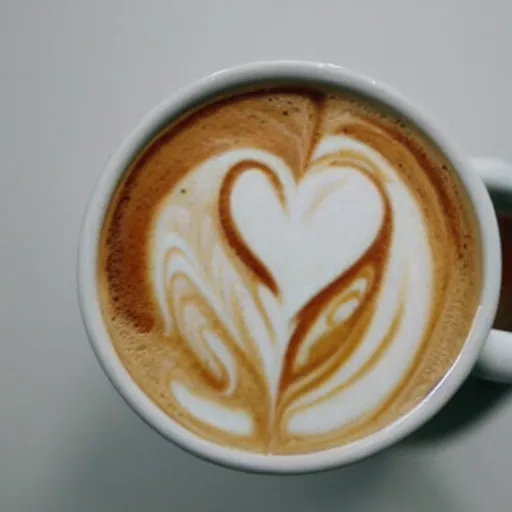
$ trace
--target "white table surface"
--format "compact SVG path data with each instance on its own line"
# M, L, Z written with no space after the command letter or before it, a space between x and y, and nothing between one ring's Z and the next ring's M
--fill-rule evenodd
M213 511L463 511L512 511L512 396L506 388L469 381L440 415L418 433L387 452L354 466L320 474L295 477L254 476L217 468L180 451L144 425L110 387L91 352L79 317L75 285L75 261L78 231L88 196L110 153L145 112L169 93L214 70L255 59L296 58L328 61L354 68L391 83L425 109L469 154L512 158L512 28L512 4L506 0L357 0L237 0L115 0L3 0L0 11L0 273L0 512Z

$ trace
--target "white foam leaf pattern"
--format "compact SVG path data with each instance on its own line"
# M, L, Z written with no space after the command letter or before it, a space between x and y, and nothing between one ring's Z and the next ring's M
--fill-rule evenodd
M156 220L152 249L152 279L168 335L180 335L215 378L227 380L222 393L231 393L236 389L238 372L236 351L240 351L264 377L275 406L281 389L283 368L291 373L309 371L313 354L322 352L318 345L332 331L355 320L367 298L379 269L362 269L322 304L293 355L293 362L288 362L290 340L300 327L304 309L348 270L355 268L379 236L385 213L384 196L372 174L376 170L393 218L392 238L387 246L388 264L380 279L379 297L363 337L347 359L318 386L311 386L293 398L288 407L288 428L295 433L312 434L329 431L353 420L376 406L401 379L417 349L428 317L431 291L432 264L425 226L417 205L395 171L383 157L369 147L348 137L332 135L317 143L310 167L301 179L296 179L283 160L265 151L248 148L228 151L212 158L190 171L166 199ZM402 320L391 345L382 355L372 371L351 382L376 352L402 304ZM227 431L247 431L247 425L229 425L229 417L236 423L239 413L217 417L200 419ZM243 167L230 187L226 212L218 206L223 198L218 195L231 171L242 163ZM363 155L361 165L353 165L338 157L344 151ZM190 403L190 414L205 397L196 396ZM228 211L235 236L224 228ZM181 301L192 297L197 305L184 308ZM189 391L180 395L184 408L186 401ZM179 192L181 188L188 190L185 198ZM229 241L230 236L236 237L236 244ZM246 253L236 250L238 243Z

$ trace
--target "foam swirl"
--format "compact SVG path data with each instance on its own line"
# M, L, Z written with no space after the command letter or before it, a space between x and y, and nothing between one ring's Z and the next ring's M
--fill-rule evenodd
M315 436L341 428L376 407L401 380L417 350L431 309L432 264L428 236L420 210L392 166L366 145L340 134L321 139L303 176L298 182L284 162L268 152L254 149L231 150L208 160L189 173L163 203L156 221L153 243L153 281L168 336L179 335L192 351L203 371L205 386L187 390L195 399L224 403L242 383L239 368L244 365L257 374L269 398L268 411L243 409L243 414L234 415L230 432L236 432L257 414L265 413L264 423L274 431L273 438L287 438L292 434ZM193 415L219 429L226 420L224 408L209 416L187 408L187 400L180 404ZM426 285L419 291L413 284L419 277ZM188 189L187 207L179 192ZM207 387L222 392L212 398Z

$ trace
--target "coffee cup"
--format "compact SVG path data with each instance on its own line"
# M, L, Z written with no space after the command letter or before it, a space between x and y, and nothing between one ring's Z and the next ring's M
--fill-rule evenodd
M161 435L194 454L220 464L248 471L297 473L326 469L354 462L390 446L418 428L443 407L473 369L485 379L512 382L512 334L492 329L500 291L501 255L496 213L488 192L512 195L512 166L495 158L467 159L416 107L389 87L334 65L304 62L278 61L251 64L215 73L165 100L144 118L112 156L93 193L84 220L78 252L78 293L82 317L94 352L110 381L133 410ZM186 114L186 122L171 130L171 140L194 140L194 124L224 131L225 124L209 122L221 113L233 124L230 94L247 89L254 95L237 101L247 117L258 118L253 105L265 94L263 114L273 120L257 133L266 136L275 124L274 112L318 129L316 119L358 118L314 138L307 165L301 162L306 178L293 176L290 161L263 150L238 145L213 157L198 156L192 174L181 174L144 226L152 226L150 236L137 224L121 249L112 250L116 222L111 205L129 204L135 191L126 192L134 165L150 161L159 166L160 156L147 156L160 141L167 126ZM367 380L335 408L326 401L293 418L284 405L296 399L295 412L309 396L315 376L337 358L339 333L351 339L360 331L366 333L369 322L376 336L393 332L403 345L394 355L387 340L379 345L346 381L366 373ZM273 349L241 349L233 342L230 355L211 336L236 338L237 327L199 278L217 260L242 283L237 299L242 304L238 330L254 332L264 324L281 350L276 366L282 372L272 381ZM171 383L174 401L166 408L162 388L151 387L156 375L149 370L158 359L158 372L183 373L178 361L167 354L182 351L181 343L188 329L210 330L210 348L191 366L204 366L213 384L202 394L176 380ZM273 411L265 420L257 443L247 433L257 428L237 408L222 406L230 388L230 365L238 370L251 353L270 382L268 394L239 395ZM400 398L386 421L371 421L368 429L349 416L350 429L327 430L347 411L364 417L368 412L362 405L376 397L375 409L405 387L401 372L429 357L433 359L407 398ZM160 332L145 305L129 315L140 336L135 339L118 320L128 309L115 306L131 293L137 302L150 281L155 293L149 301L160 314ZM108 272L136 246L145 244L149 267L136 290L137 260L127 261L122 276ZM273 434L276 412L295 422L296 431L318 423L328 434L308 436ZM452 285L446 260L460 272L449 307L437 316L423 304L439 304L436 297ZM417 324L439 339L427 355L413 335ZM385 133L394 135L406 152L377 154ZM310 357L313 331L327 341L312 359L311 370L303 361ZM421 182L399 170L397 179L389 163L408 168L422 167ZM225 248L221 258L205 241L193 255L190 247L199 236ZM343 357L344 365L360 359L358 337ZM143 212L149 197L159 186L150 184L132 212ZM288 370L285 363L303 325L308 325ZM213 216L203 231L194 231L208 217L211 189L216 191ZM397 303L388 325L376 319L390 302ZM214 386L225 379L215 407L205 399ZM190 302L190 295L201 297L194 309L175 306L177 297ZM346 236L357 255L340 256L344 249L336 242ZM215 428L205 428L205 411L217 411ZM161 335L149 352L143 345L155 329ZM452 333L462 341L451 350L445 338ZM274 248L286 238L287 260ZM437 186L428 183L428 175L439 172L440 179ZM185 145L176 162L195 150ZM444 236L453 239L453 252L447 252ZM249 317L251 307L269 314ZM247 299L239 298L253 288L259 290ZM340 209L344 203L357 209L343 213ZM287 333L279 338L279 327L285 322ZM206 253L210 259L202 264L195 260ZM291 263L289 254L307 256ZM421 196L433 189L433 201ZM178 260L168 261L177 250L181 251ZM227 436L225 430L234 427L236 435ZM183 382L191 383L188 366ZM379 104L376 115L367 104ZM364 98L364 109L353 97ZM112 340L125 337L122 347ZM125 288L112 292L121 280ZM208 307L214 312L198 317ZM228 106L218 109L219 98ZM440 328L437 317L447 318ZM375 146L363 147L368 138ZM387 291L386 301L376 298ZM213 103L213 112L202 107ZM207 324L204 316L216 317ZM173 281L172 294L166 288ZM217 319L226 317L224 326Z

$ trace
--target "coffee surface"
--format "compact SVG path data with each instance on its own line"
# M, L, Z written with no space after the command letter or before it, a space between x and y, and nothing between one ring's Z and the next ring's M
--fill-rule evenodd
M464 344L478 306L481 268L478 231L466 196L451 167L435 145L403 118L365 99L343 91L331 92L310 88L277 88L243 93L220 99L169 125L142 150L119 185L107 213L100 239L97 276L102 312L116 352L135 382L163 411L186 428L214 442L262 453L302 453L330 448L362 438L394 422L425 398L453 365Z

